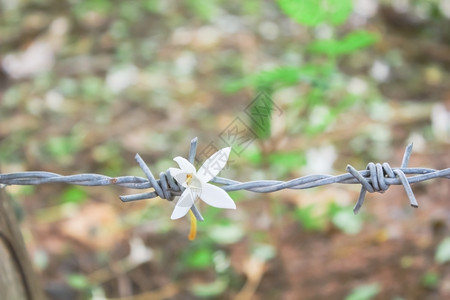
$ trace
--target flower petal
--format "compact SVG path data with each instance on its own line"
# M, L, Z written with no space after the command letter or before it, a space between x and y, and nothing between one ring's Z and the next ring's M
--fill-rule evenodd
M178 156L179 157L176 157L172 160L176 161L181 169L182 170L188 173L192 173L195 174L196 172L196 170L194 166L186 159L182 157Z
M227 192L220 188L211 184L207 183L202 183L202 190L200 196L199 194L200 199L207 203L208 205L213 206L219 208L236 209L236 205Z
M186 172L178 168L170 168L168 169L172 177L174 177L178 174L182 172L183 172L187 173Z
M201 187L201 182L199 179L195 174L188 174L189 178L185 179L187 180L186 183L192 191L196 191L198 192L200 191L202 186Z
M204 182L208 182L218 174L225 166L228 160L231 149L231 147L227 147L218 151L206 160L198 171L197 176L200 180Z
M171 219L178 219L186 215L194 203L193 195L189 188L187 188L182 194L175 207L171 216Z
M180 185L185 186L186 186L185 184L188 173L180 169L174 168L169 168L170 173L173 178L175 178L175 179Z

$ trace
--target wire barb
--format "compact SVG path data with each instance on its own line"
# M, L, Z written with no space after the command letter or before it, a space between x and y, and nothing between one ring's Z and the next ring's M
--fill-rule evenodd
M220 177L215 177L210 181L220 185L223 190L228 191L244 190L261 193L275 192L284 189L305 189L337 183L346 184L361 184L361 190L353 212L358 213L363 204L367 192L372 193L376 192L383 193L392 185L402 185L412 206L419 207L411 187L412 184L438 178L450 179L450 168L439 170L424 168L411 168L407 167L412 151L412 143L406 147L400 168L391 168L388 163L369 163L365 170L359 171L350 165L347 166L347 173L335 176L329 175L310 175L286 181L266 180L243 182ZM38 171L0 174L0 188L10 185L34 185L59 182L84 186L98 186L115 185L135 189L144 189L153 188L154 191L131 195L119 196L123 202L128 202L158 197L172 201L183 193L184 188L173 178L168 170L159 174L159 179L155 178L150 169L139 154L136 154L135 159L147 178L132 176L110 177L98 174L81 174L65 176L54 173ZM198 139L194 138L191 142L188 160L193 164L197 147ZM204 221L202 216L195 205L190 208L197 220ZM405 175L413 175L408 177Z
M405 173L400 169L393 170L388 163L378 164L380 163L375 164L371 162L367 165L366 169L369 170L369 177L370 181L361 175L355 168L350 165L347 166L347 171L355 177L360 182L362 186L358 200L353 210L356 215L364 203L365 195L367 191L372 193L375 192L383 193L388 189L389 185L385 180L386 177L391 178L399 178L406 192L412 206L417 208L418 204L413 193ZM407 168L413 145L411 142L406 148L402 161L401 168Z

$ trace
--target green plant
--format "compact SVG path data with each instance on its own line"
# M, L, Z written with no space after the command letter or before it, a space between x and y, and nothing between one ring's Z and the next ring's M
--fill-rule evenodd
M82 299L91 299L92 296L99 291L103 292L100 288L90 283L88 278L84 275L82 274L74 273L66 276L66 280L68 285L72 288L82 293L83 296Z
M358 286L351 291L349 295L344 299L346 300L369 300L374 298L380 291L380 285L377 283L374 283L370 284L365 284Z
M305 230L312 231L323 231L326 227L329 219L324 211L319 210L317 204L312 204L302 207L297 207L294 211L294 218L302 225Z
M290 16L291 18L300 23L307 26L315 26L324 23L330 23L334 25L338 25L342 23L346 20L352 9L352 0L304 0L300 1L296 0L279 0L278 3L283 12Z
M83 188L74 186L69 186L71 187L67 187L61 195L60 198L60 202L63 203L69 203L80 204L86 201L87 199L87 194L85 190Z
M428 271L423 275L421 279L421 283L424 287L429 288L431 289L436 287L439 283L440 278L438 273L437 273L433 271Z
M347 19L352 9L352 0L306 0L302 1L292 0L279 0L278 3L282 11L289 17L303 26L314 27L321 25L329 26L331 38L311 41L298 52L308 56L308 62L295 65L285 66L281 65L272 69L260 71L237 80L231 80L225 84L224 90L228 92L235 92L247 87L252 88L257 92L261 90L268 90L270 96L280 89L288 87L297 87L302 93L298 98L287 105L290 115L290 119L295 120L295 124L288 124L289 131L294 134L299 132L306 133L312 136L322 133L343 113L355 105L361 99L348 89L349 75L340 70L339 63L345 56L357 53L374 44L378 39L376 34L363 30L337 34L339 25L343 24ZM260 139L266 139L271 136L270 114L266 127L261 130L252 124L252 128L256 130Z
M435 255L435 261L440 264L442 264L450 261L450 237L447 237L441 241L436 250Z
M354 215L350 206L343 206L336 204L333 200L327 204L319 203L321 204L310 204L306 206L301 206L296 208L293 213L294 219L300 223L306 231L322 231L329 227L332 224L341 231L346 234L356 234L360 232L362 228L364 220L364 215ZM326 204L326 208L322 207Z

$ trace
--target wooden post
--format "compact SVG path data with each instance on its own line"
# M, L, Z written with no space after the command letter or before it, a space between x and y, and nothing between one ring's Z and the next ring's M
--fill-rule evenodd
M42 300L44 297L35 273L34 272L24 244L24 242L13 210L11 205L11 201L7 196L4 190L0 188L0 299L9 300Z

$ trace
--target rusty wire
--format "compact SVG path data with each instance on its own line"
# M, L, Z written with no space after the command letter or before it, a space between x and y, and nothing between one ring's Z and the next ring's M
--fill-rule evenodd
M416 183L436 178L443 178L450 179L450 168L439 170L427 168L409 168L408 164L412 149L411 143L406 148L400 168L391 168L388 163L369 163L365 170L359 171L350 165L346 166L348 173L337 175L310 175L286 181L266 180L243 182L220 177L216 177L210 181L219 185L224 191L231 191L244 190L261 193L275 192L284 189L306 189L335 183L348 184L362 184L359 197L353 210L356 215L363 204L366 192L376 192L383 193L392 185L403 185L411 206L418 208L418 204L410 185ZM84 186L98 186L115 185L135 189L146 189L153 188L153 191L131 195L119 196L123 202L127 202L158 197L171 201L182 193L184 189L171 175L169 171L161 172L157 180L142 158L137 153L135 158L147 178L132 176L111 177L98 174L81 174L64 176L56 173L37 171L0 174L0 187L11 185L34 185L59 182ZM195 157L198 141L195 137L191 142L188 160L193 164ZM198 220L202 221L203 217L194 205L191 209Z

